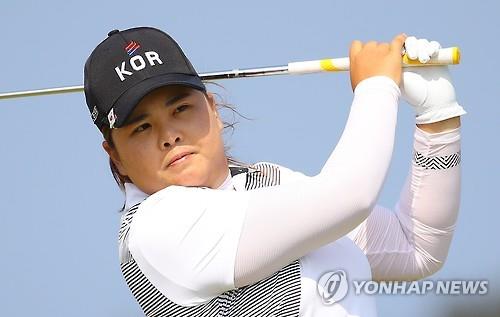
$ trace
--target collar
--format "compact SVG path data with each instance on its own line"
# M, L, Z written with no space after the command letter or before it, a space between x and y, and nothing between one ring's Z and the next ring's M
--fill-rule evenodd
M131 207L144 200L148 197L148 195L139 189L135 184L126 182L124 185L125 189L125 206L124 210L129 210Z

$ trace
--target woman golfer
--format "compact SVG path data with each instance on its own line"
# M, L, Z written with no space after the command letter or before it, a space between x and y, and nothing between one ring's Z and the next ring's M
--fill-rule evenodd
M451 242L459 204L460 178L459 116L465 113L457 101L446 67L424 67L403 72L401 53L404 44L410 58L426 62L439 48L439 43L398 35L389 43L354 41L350 48L350 75L354 96L346 126L340 139L318 175L311 177L275 164L263 162L247 166L229 164L221 134L223 127L214 99L176 42L162 31L151 28L136 28L113 32L95 48L85 65L85 95L93 120L104 136L103 147L109 155L113 172L127 195L119 233L119 252L123 276L146 316L376 316L374 297L355 292L351 281L390 280L415 280L431 275L443 265ZM414 154L406 184L394 209L388 209L375 204L388 170L394 143L398 103L401 93L416 110L416 126L414 136Z

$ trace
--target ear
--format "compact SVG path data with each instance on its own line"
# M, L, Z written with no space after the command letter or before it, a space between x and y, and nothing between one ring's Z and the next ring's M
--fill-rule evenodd
M207 99L209 103L211 110L212 110L217 121L217 124L219 128L219 130L222 130L224 128L224 124L223 124L221 119L220 118L215 100L215 95L214 97L213 93L207 92Z
M116 148L112 147L106 140L102 142L102 146L104 150L105 150L116 167L121 175L125 177L126 176L127 176L126 170L123 165L121 161L117 152Z

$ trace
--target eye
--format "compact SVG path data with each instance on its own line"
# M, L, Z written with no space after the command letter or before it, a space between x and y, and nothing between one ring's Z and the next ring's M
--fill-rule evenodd
M175 111L175 113L177 113L185 111L189 106L187 104L183 104L183 105L178 106Z
M146 123L142 124L133 130L133 134L141 132L145 130L151 126L149 123Z

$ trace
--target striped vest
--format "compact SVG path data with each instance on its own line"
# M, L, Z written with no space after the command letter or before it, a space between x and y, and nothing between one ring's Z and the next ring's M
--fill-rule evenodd
M128 231L134 215L138 208L140 203L128 210L123 217L119 233L119 243L121 250L121 270L126 282L146 316L218 317L251 316L297 317L299 313L301 289L299 260L296 260L267 278L253 284L227 291L206 303L196 306L188 307L175 304L154 287L140 269L127 248ZM280 172L277 166L260 163L252 166L255 170L251 171L247 168L230 166L231 175L234 176L240 173L246 173L245 191L263 187L280 185Z

